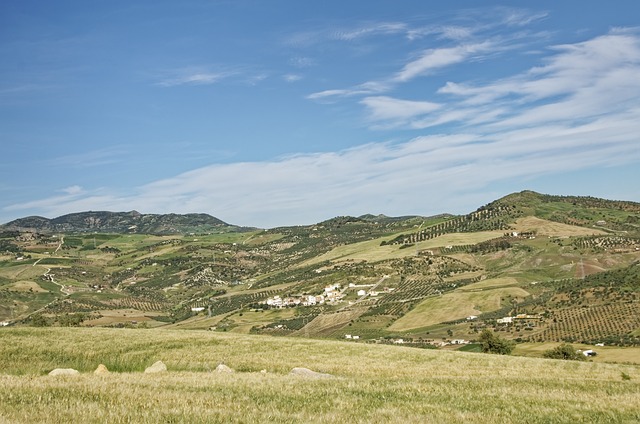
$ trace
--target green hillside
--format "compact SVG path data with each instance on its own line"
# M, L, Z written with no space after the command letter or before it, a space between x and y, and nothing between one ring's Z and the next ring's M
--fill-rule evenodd
M383 215L341 216L314 225L277 228L266 230L233 227L207 215L163 215L80 213L50 220L31 218L17 221L27 226L45 226L48 231L27 230L14 223L0 232L0 323L21 326L166 327L185 329L211 329L218 332L355 340L420 347L455 349L475 340L486 327L507 339L523 344L571 342L592 345L640 346L640 289L637 282L640 257L640 207L639 203L570 196L553 196L524 191L499 199L465 215L388 217ZM152 224L155 234L141 234L142 223L132 232L130 220ZM74 224L77 231L52 231L51 222Z

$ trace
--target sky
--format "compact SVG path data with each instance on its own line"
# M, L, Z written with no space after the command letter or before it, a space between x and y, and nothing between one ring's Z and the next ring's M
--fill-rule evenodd
M640 1L514 1L499 3L454 0L446 2L404 1L189 0L39 1L0 1L0 223L31 215L52 218L69 213L100 210L151 213L207 213L232 224L264 228L311 224L340 215L384 214L390 216L466 213L505 195L523 190L562 195L582 195L640 202Z

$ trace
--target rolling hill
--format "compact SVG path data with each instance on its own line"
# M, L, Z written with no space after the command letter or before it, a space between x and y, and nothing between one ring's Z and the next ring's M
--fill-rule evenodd
M142 214L136 211L125 212L90 211L64 215L53 219L35 216L18 219L0 226L0 230L11 231L32 231L42 233L84 233L88 232L111 233L136 233L157 235L184 234L195 232L230 231L241 231L246 229L228 224L216 218L206 214Z
M640 203L573 196L554 196L525 191L501 198L465 215L336 217L314 225L276 228L266 230L234 227L207 215L142 215L135 213L90 212L73 214L51 220L32 216L4 225L0 237L0 320L12 325L150 327L205 329L223 332L340 339L451 349L473 342L486 327L519 343L564 342L634 346L640 344L640 288L638 284L640 264Z

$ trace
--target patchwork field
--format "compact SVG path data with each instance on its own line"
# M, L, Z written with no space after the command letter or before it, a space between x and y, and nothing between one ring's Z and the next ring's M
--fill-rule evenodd
M429 240L418 242L410 248L400 249L398 245L390 245L380 246L381 242L394 238L397 234L391 236L368 241L340 246L324 254L305 262L304 265L309 265L326 261L348 261L346 260L376 262L389 259L397 259L415 255L418 250L431 249L438 247L459 246L480 243L503 235L503 232L497 231L483 231L485 232L463 233L456 233L446 234L436 238Z

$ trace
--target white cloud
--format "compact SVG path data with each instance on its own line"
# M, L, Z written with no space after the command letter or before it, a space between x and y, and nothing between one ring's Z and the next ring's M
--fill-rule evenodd
M454 122L465 127L486 125L482 132L521 127L533 127L555 122L580 123L605 115L616 114L637 106L640 102L640 81L637 77L640 73L640 38L632 32L618 29L606 35L575 44L550 47L552 54L541 60L543 64L516 75L481 85L468 82L447 82L437 91L439 108L426 116L402 122L409 128L420 129ZM388 128L379 125L372 128ZM384 121L384 116L379 116L380 120ZM449 97L445 101L442 96Z
M355 29L341 30L337 30L332 33L332 38L339 40L350 41L358 39L382 34L383 35L391 35L401 33L405 33L407 29L407 24L400 22L390 22L392 23L383 22L381 23L372 23Z
M69 195L77 195L83 193L84 190L83 190L81 186L77 185L75 185L62 189L61 191Z
M343 89L321 91L307 96L312 99L347 98L351 96L368 111L370 120L417 129L431 127L425 135L402 142L372 143L334 152L294 155L267 161L210 165L125 191L108 193L72 186L62 190L62 195L6 207L5 211L33 210L49 216L87 209L132 210L159 212L208 212L230 223L265 227L317 222L335 215L383 212L389 215L443 213L442 205L448 199L504 181L521 181L543 175L554 175L569 171L618 166L640 162L638 139L640 129L640 37L632 30L616 29L605 35L576 44L555 46L546 51L538 66L496 80L450 81L433 94L438 100L408 100L381 94L442 68L464 63L501 47L498 41L462 44L456 47L427 50L391 77ZM455 122L457 126L449 126L438 134L437 126ZM514 25L527 19L513 17Z
M383 210L386 214L429 213L443 212L439 203L457 195L485 187L495 182L508 181L593 167L614 166L640 161L640 152L637 148L637 135L640 131L640 107L621 114L601 117L594 121L575 125L571 123L551 123L539 125L534 129L513 128L484 135L472 127L468 133L421 136L402 143L373 143L340 151L290 156L270 161L211 165L135 188L131 194L84 193L74 189L71 194L10 206L4 210L16 211L36 208L43 215L54 216L78 210L132 210L163 212L207 212L230 223L268 227L316 222L337 215L347 214L356 215Z
M316 100L339 97L349 97L361 95L377 94L388 90L388 86L386 83L370 81L348 89L332 89L313 93L307 96L307 99Z
M302 79L302 76L298 74L285 74L284 76L283 74L283 79L287 82L294 82L298 81Z
M234 70L213 70L206 67L188 67L165 72L165 74L157 84L157 85L165 87L170 87L182 85L204 85L213 84L231 76L238 74L238 71Z
M444 48L430 49L423 52L419 58L408 63L394 76L393 80L397 82L406 82L419 76L423 76L442 68L463 62L472 59L478 55L496 50L496 46L493 42L485 41L486 42L471 44L465 44L448 48Z
M405 122L407 119L430 113L438 109L440 105L430 102L405 100L397 99L385 96L377 96L373 97L366 97L359 102L366 106L370 112L370 118L374 120L391 120Z
M315 66L317 64L315 59L308 57L294 57L289 60L289 64L297 68L307 68Z
M525 26L530 24L535 21L542 20L548 16L548 12L542 12L532 13L528 11L517 9L504 9L504 16L501 21L504 24L510 26Z

